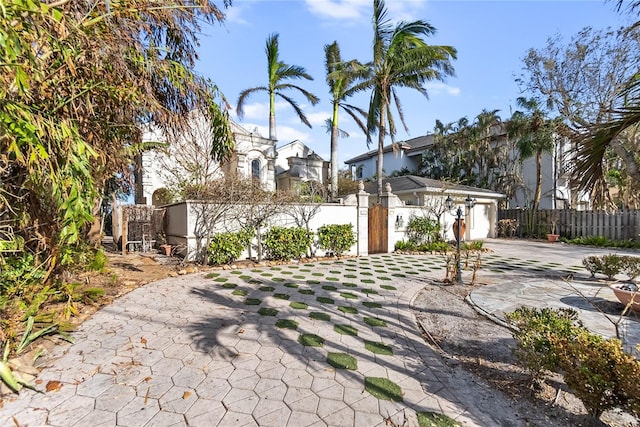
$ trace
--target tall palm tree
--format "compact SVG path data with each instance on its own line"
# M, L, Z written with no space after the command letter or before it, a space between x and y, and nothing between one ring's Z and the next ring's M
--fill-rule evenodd
M374 29L373 54L369 77L357 86L357 89L372 88L367 122L368 134L378 132L378 154L377 177L378 194L382 195L383 161L383 151L385 136L389 134L393 142L396 132L396 127L391 111L392 100L395 105L400 119L405 129L408 130L396 89L404 87L416 90L428 98L428 94L424 84L429 81L440 80L455 73L451 62L457 55L456 49L450 46L433 46L426 44L422 37L434 35L437 29L425 21L400 22L394 27L387 17L387 11L383 0L373 0L373 25Z
M266 42L265 50L267 57L268 85L255 87L243 90L240 94L237 103L237 113L239 118L242 118L244 113L243 108L247 97L253 93L258 92L267 92L269 95L269 138L276 141L275 102L276 96L285 100L296 112L303 123L309 127L312 127L306 116L295 100L282 92L288 89L294 89L300 92L313 106L319 102L319 98L299 86L285 82L292 79L299 79L314 80L303 67L295 65L289 65L279 60L279 49L278 34L275 33L268 36Z
M547 120L537 101L533 98L528 99L524 97L519 97L516 101L517 105L526 111L518 110L514 112L507 126L507 133L517 139L516 145L521 161L535 156L536 166L536 186L531 209L536 212L540 204L542 188L542 156L544 152L551 153L555 145L555 134L556 121L552 120Z
M365 68L356 61L343 62L341 56L338 44L334 41L333 43L324 47L325 53L326 79L332 98L332 118L330 119L331 131L331 197L336 198L338 191L338 137L345 134L340 132L339 125L339 110L341 109L351 116L362 131L366 134L367 130L364 120L367 115L366 111L356 106L347 103L344 101L354 93L354 81Z

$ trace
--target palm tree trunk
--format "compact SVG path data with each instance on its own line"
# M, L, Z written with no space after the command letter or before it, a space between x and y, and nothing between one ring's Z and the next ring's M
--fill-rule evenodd
M277 140L276 132L275 109L275 94L274 92L270 92L270 99L269 122L269 138L273 140Z
M385 127L387 110L386 112L386 103L382 99L380 110L379 134L378 149L377 179L378 196L378 200L380 201L383 193L383 157L384 153L383 151L386 129Z
M538 149L536 152L536 187L533 204L533 210L534 212L538 210L541 198L542 182L542 150Z
M332 200L336 199L338 192L338 104L334 103L333 109L333 113L331 133L331 196Z

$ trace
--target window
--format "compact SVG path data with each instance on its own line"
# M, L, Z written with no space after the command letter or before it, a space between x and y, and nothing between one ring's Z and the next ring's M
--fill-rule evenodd
M259 180L260 178L260 162L258 159L254 159L251 163L251 177Z
M356 169L356 178L358 179L362 179L363 177L363 173L364 167L365 166L361 165Z

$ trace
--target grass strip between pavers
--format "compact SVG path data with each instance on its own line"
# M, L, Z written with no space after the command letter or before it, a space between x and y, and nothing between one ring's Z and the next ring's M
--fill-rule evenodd
M462 427L462 424L458 423L453 419L445 415L432 412L417 412L418 427Z
M355 327L349 326L351 325L337 324L339 325L334 325L334 331L339 334L344 335L358 336L358 331Z
M294 309L307 309L308 307L309 306L305 303L301 302L295 302L295 301L290 303L290 307Z
M286 329L296 330L299 324L295 321L290 319L278 319L275 324L276 327Z
M301 334L298 338L298 342L304 346L317 347L322 347L324 343L324 338L314 334Z
M329 314L322 312L311 312L309 315L310 318L316 320L326 321L330 321L331 316Z
M357 308L353 307L344 306L340 306L339 305L338 310L346 314L357 314L358 312Z
M326 360L328 364L337 369L342 369L357 370L357 359L352 356L345 353L332 352L328 352L327 358Z
M403 401L403 393L401 388L395 383L387 378L373 377L365 377L365 390L375 397L382 400Z
M271 308L261 307L258 311L259 314L263 316L275 316L278 314L278 310Z
M366 317L362 320L364 320L364 322L370 326L375 327L386 327L387 325L385 321L378 318L370 317Z
M246 298L244 302L245 305L260 305L262 301L260 299L252 298Z
M365 348L375 354L386 355L393 355L393 351L390 346L380 342L369 341L365 340Z

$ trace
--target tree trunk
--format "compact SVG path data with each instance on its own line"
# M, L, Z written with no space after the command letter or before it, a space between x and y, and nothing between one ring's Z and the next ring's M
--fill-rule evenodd
M103 198L99 197L94 200L94 204L92 212L93 220L87 235L88 239L90 243L93 247L97 248L101 245L102 241L102 218L101 211L102 199Z
M275 93L271 92L270 95L270 99L269 122L269 138L275 141L277 140L276 131L275 108Z
M377 179L378 199L380 201L383 194L383 158L384 152L383 150L386 130L385 126L386 122L386 104L383 98L381 102L380 113L380 119L378 133L379 131L378 152Z
M331 166L331 199L334 200L336 199L338 192L338 105L339 104L335 103L333 109L333 113L331 133L331 160L330 158Z
M536 150L536 186L534 198L533 205L532 209L534 212L538 210L541 198L542 182L542 150Z

